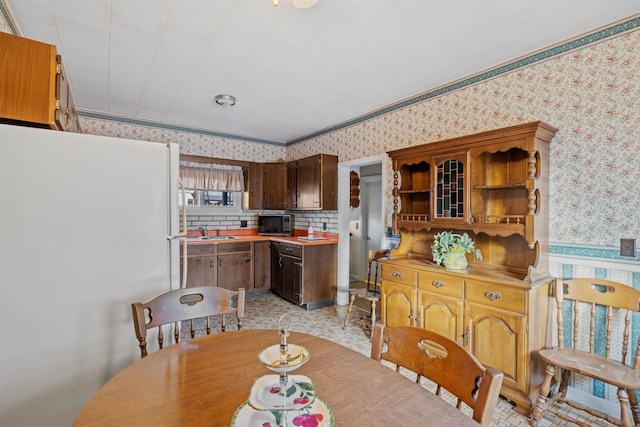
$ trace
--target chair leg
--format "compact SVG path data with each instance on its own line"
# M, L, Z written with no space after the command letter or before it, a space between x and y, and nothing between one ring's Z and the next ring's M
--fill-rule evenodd
M372 332L376 322L376 301L371 301L371 330Z
M561 399L566 399L567 390L568 388L568 384L571 373L571 371L563 368L561 378L561 382L558 391L561 396Z
M350 302L348 308L348 309L344 322L343 326L343 330L345 330L348 324L350 315L352 310L355 299L355 295L353 294L351 294L350 298Z
M629 404L629 396L625 388L619 388L617 393L620 404L621 411L620 416L620 421L621 427L632 427L636 424L632 423L631 410Z
M635 390L628 390L631 409L633 416L634 421L636 425L640 425L640 409L638 403L638 399Z
M556 374L556 370L555 366L551 365L547 365L545 378L540 388L540 392L537 398L536 403L532 411L530 423L532 426L537 427L538 426L538 422L542 417L543 413L546 408L547 404L547 397L550 391L552 380Z

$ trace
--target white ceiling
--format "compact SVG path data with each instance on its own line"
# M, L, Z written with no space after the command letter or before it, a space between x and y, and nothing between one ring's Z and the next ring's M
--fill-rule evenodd
M310 9L294 9L290 0L280 0L277 8L268 0L4 0L13 14L23 36L56 45L63 58L77 108L84 111L281 142L285 142L362 115L420 93L609 24L640 12L639 0L449 0L445 1L409 0L322 0ZM213 96L224 93L236 96L237 105L231 110L215 105Z

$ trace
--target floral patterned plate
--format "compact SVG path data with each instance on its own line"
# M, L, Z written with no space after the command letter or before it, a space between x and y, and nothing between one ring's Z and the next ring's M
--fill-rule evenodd
M310 358L310 353L305 347L294 344L288 344L287 363L283 364L281 360L280 345L276 344L268 347L258 353L258 358L261 363L271 370L277 372L288 372L298 368L307 362Z
M309 406L301 410L297 410L289 411L285 413L287 427L334 427L334 417L332 412L328 405L321 398L316 397L313 403ZM281 415L278 411L262 411L256 410L249 405L247 400L235 412L232 418L230 427L278 427Z
M312 404L315 398L315 393L313 381L309 377L302 375L289 375L285 395L280 395L280 379L279 375L266 375L256 379L250 393L248 401L249 405L258 410L300 410Z

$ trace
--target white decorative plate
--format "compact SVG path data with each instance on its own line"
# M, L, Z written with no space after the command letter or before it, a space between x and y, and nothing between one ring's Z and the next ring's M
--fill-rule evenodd
M286 412L286 427L296 427L300 426L309 427L334 427L334 417L332 412L328 405L320 398L316 396L313 404L301 410L290 411ZM249 405L248 402L244 402L235 412L230 423L230 427L279 427L280 415L278 411L262 411L256 410Z
M281 388L279 375L266 375L256 379L251 389L248 402L255 410L300 410L312 404L315 398L315 393L313 381L309 377L302 375L289 375L285 395L280 395Z
M298 368L308 361L310 357L310 353L305 347L294 344L288 344L287 363L283 364L281 360L280 347L279 343L266 348L258 353L258 358L261 363L271 370L277 372L288 372Z

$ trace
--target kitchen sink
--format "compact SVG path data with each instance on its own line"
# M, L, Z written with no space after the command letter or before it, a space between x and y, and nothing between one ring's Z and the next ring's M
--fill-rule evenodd
M188 237L189 240L229 240L236 239L239 237L233 236L195 236L193 237Z

